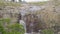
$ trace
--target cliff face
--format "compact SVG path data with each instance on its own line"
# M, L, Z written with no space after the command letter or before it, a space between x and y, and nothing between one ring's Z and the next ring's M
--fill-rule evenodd
M36 13L36 11L46 8L41 6L37 6L26 4L22 4L22 6L4 6L0 7L0 18L10 18L12 22L17 22L17 20L19 16L20 12L23 17L25 14L29 14L32 13L30 14ZM37 10L37 8L38 8L38 9Z
M17 20L18 15L20 11L19 12L20 8L18 10L18 7L6 6L4 7L0 7L0 18L10 18L14 21L12 22L16 22Z
M23 15L28 14L36 14L40 19L40 20L44 21L47 25L51 23L49 22L53 22L54 20L54 24L56 22L57 23L58 21L58 24L60 20L59 16L60 18L60 9L59 11L60 7L60 6L58 6L55 8L54 9L54 5L50 3L46 4L42 6L33 5L27 4L21 4L21 6L16 6L18 7L12 6L8 6L0 7L0 18L11 18L12 22L16 22L18 18L20 13Z

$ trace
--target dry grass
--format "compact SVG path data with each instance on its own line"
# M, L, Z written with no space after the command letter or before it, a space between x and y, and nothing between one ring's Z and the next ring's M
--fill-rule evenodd
M41 20L46 23L47 27L50 27L55 25L56 23L60 25L60 14L56 12L54 12L53 7L46 7L45 10L37 11L36 14L39 15L40 15Z
M20 3L10 2L6 2L0 1L0 6L21 6L21 4Z
M38 5L43 5L47 3L48 2L29 2L29 4Z

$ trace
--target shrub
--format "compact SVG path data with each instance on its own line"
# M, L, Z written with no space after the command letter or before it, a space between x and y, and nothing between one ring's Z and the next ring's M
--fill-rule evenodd
M46 29L41 31L43 32L41 33L46 34L54 34L53 30L49 29Z
M8 33L10 34L24 34L25 31L24 30L23 26L17 23L13 25L10 25L8 28L12 31L10 32Z
M10 21L10 19L6 18L8 19L0 19L0 34L24 34L25 31L24 30L23 26L17 23L12 25L9 25ZM7 27L5 27L4 26L3 24L6 23L8 24ZM5 29L6 28L7 28L7 30Z

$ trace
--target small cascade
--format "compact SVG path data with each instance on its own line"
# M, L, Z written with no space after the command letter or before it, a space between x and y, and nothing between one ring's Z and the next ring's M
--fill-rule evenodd
M19 20L19 22L22 26L23 25L25 32L25 34L26 34L26 24L24 20L23 19L25 14L24 10L21 10L20 15L21 13L21 20Z
M45 8L45 7L36 6L32 5L34 6L27 6L27 8L23 8L25 7L21 8L20 12L21 16L21 19L19 21L20 24L24 26L25 32L25 34L33 34L37 32L38 31L34 32L35 31L34 26L35 28L38 22L37 21L35 26L34 22L35 24L34 20L33 22L29 22L30 16L32 20L32 17L33 19L36 18L37 20L37 17L34 17L36 15L32 16L34 15L28 15L27 17L26 13L27 15L30 11L31 13L32 14L37 11ZM37 8L38 8L38 9L37 10ZM24 18L24 16L25 16L25 17ZM25 20L25 18L26 18L26 19ZM26 20L28 21L25 21ZM28 24L30 25L27 25ZM28 27L27 28L27 26L28 26Z
M20 24L23 25L25 31L26 33L26 23L22 20L20 20Z

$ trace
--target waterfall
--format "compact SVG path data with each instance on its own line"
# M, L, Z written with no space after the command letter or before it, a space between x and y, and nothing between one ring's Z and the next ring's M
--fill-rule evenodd
M22 12L25 10L21 10L20 14L21 12L21 19L19 23L22 25L23 25L25 32L26 34L26 24L23 19L23 17L25 14L25 12Z
M31 33L29 32L27 33L27 29L30 28L26 26L28 24L23 21L25 20L23 19L28 20L24 18L28 18L26 17L28 16L24 17L24 16L30 12L32 14L34 14L36 11L41 10L45 8L45 6L36 6L32 5L28 6L30 5L27 6L25 3L24 5L28 7L22 7L20 11L21 17L20 24L24 26L25 32L25 34L29 34L33 34L34 33L33 29L34 30L33 26L35 25L36 26L34 23L35 22L32 22L29 24L31 31L30 29ZM34 19L34 17L30 15L32 19L33 17ZM37 10L37 8L38 8L38 9ZM38 14L38 16L39 16L39 15ZM40 33L40 30L39 31ZM36 33L36 32L35 31L35 33Z
M26 23L22 20L20 20L20 24L23 25L25 32L26 34Z

